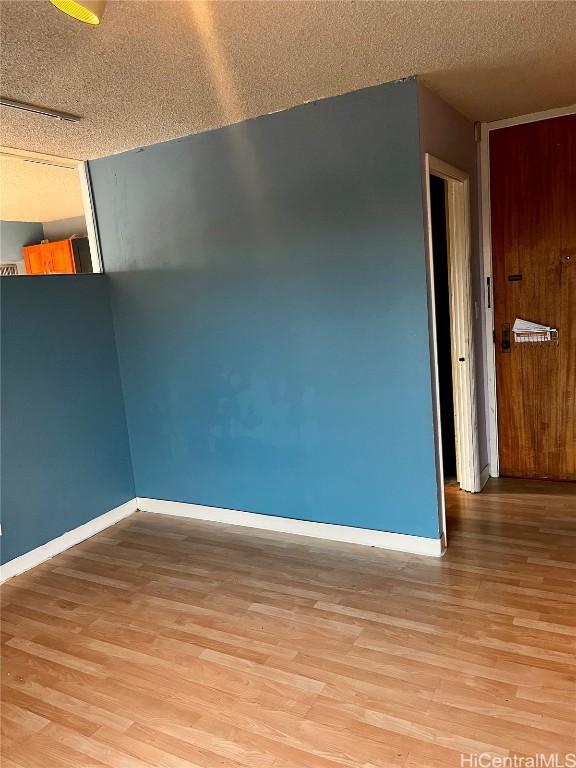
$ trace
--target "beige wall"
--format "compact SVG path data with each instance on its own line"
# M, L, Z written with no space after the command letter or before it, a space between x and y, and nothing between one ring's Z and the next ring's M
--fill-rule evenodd
M20 157L11 152L0 152L0 219L10 221L51 221L84 215L79 172L76 166L67 167ZM61 161L70 163L74 161Z
M86 220L84 216L80 216L70 218L46 222L43 223L44 238L51 241L66 239L72 235L87 236Z

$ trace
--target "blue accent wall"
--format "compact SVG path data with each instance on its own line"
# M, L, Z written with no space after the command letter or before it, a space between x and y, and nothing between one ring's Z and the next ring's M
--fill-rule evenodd
M110 282L121 374L124 388L137 495L436 538L439 534L432 412L417 91L414 79L346 94L229 127L91 162L90 169L104 260Z
M4 278L0 279L1 319L1 504L2 526L1 549L2 562L7 562L135 497L125 417L106 279L104 275Z

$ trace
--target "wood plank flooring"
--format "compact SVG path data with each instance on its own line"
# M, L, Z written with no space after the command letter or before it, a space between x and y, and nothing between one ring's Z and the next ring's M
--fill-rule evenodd
M164 768L427 768L461 766L460 753L490 752L499 755L576 752L575 630L576 626L576 485L501 479L490 482L483 494L473 496L448 488L449 548L445 558L435 559L157 515L139 513L3 586L2 606L2 768L141 768L155 765Z

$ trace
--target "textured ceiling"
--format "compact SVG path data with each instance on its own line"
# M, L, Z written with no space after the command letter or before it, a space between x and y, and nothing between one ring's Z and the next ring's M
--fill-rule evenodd
M82 115L81 123L65 123L4 108L0 109L2 144L83 159L96 157L228 124L316 99L415 74L461 112L475 120L490 120L576 103L576 2L496 2L464 0L457 2L338 2L234 2L109 0L101 27L88 27L64 15L45 0L0 1L2 95Z
M46 222L84 215L78 169L58 167L36 162L31 162L0 154L0 220L17 221Z

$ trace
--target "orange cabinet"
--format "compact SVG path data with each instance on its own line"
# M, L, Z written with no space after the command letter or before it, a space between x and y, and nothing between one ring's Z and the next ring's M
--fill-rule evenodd
M47 244L50 246L50 259L51 273L67 274L76 272L71 240L64 240Z
M29 246L23 247L24 260L27 274L45 274L46 270L44 261L47 254L47 252L42 245L33 245Z
M72 274L76 272L74 253L72 239L64 240L27 246L23 247L23 252L26 269L27 274L33 275L44 274Z

